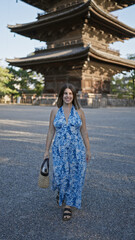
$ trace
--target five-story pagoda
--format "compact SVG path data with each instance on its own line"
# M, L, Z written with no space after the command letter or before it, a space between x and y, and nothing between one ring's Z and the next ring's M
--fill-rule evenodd
M31 69L43 74L45 77L45 85L44 92L49 93L57 93L61 86L65 82L69 82L74 84L78 91L81 91L85 93L109 93L111 77L115 74L124 71L128 71L131 69L135 69L135 62L130 60L120 58L119 53L120 52L109 49L109 44L117 41L123 41L135 37L135 29L132 28L121 22L108 12L127 7L135 3L135 0L131 1L123 0L72 0L22 0L25 2L39 8L45 10L44 14L38 16L36 21L25 24L18 24L14 26L8 25L11 31L33 39L37 39L46 42L47 48L45 49L36 49L32 55L23 58L7 59L10 64L16 66L26 69Z

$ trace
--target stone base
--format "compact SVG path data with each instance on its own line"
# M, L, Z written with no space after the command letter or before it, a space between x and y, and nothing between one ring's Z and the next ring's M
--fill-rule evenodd
M124 99L118 99L117 96L108 94L109 95L103 96L100 94L89 94L78 93L78 95L77 97L79 102L82 107L96 108L113 107L135 107L135 98L134 100L132 99L122 98ZM43 95L38 97L34 95L29 94L25 94L25 96L23 96L20 98L20 102L18 103L16 99L14 100L16 101L11 101L12 99L10 98L9 97L7 102L4 101L4 97L3 99L2 97L0 103L12 103L25 104L40 105L51 106L55 106L57 101L57 94L43 94Z
M130 107L135 107L135 100L131 99L121 99L115 98L111 96L108 96L104 97L100 94L94 95L95 94L88 96L82 96L84 97L78 96L78 100L81 106L84 107L95 108L116 107L127 107L132 106ZM40 97L33 100L33 105L44 105L49 106L47 105L54 106L55 106L57 101L57 96L49 96L51 97L46 97L42 98Z
M102 107L100 108L107 107L135 107L135 100L131 99L124 98L122 99L117 98L117 96L108 94L108 95L105 96L105 97L100 94L89 94L86 96L79 96L78 99L82 107L86 107L97 108Z

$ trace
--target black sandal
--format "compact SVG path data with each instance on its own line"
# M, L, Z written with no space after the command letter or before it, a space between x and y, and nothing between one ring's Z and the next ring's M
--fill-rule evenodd
M71 219L72 215L72 213L71 208L66 207L64 208L63 217L63 221L69 221Z

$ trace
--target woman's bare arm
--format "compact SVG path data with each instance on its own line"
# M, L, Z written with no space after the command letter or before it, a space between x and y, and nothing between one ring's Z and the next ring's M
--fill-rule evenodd
M54 109L51 111L49 123L49 127L46 140L46 144L45 149L44 158L49 157L49 152L52 141L54 137L55 132L55 128L53 124L54 119L57 111L57 109Z
M89 141L88 132L86 126L86 122L84 113L82 109L79 109L79 114L81 118L82 122L82 124L81 129L80 129L83 140L86 148L86 160L89 161L91 157L90 149L90 145Z

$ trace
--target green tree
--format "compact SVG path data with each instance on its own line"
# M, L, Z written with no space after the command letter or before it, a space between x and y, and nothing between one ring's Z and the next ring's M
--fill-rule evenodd
M20 92L20 96L23 93L36 93L37 95L41 95L43 91L44 85L44 79L41 74L38 74L35 72L27 70L12 68L14 67L10 67L8 68L10 72L11 73L12 73L14 77L14 82L11 82L11 83L12 88L14 85L16 88Z
M12 89L9 87L9 83L13 80L13 76L10 72L9 74L9 70L5 68L1 67L0 68L0 94L1 96L5 96L6 94L9 95L17 93L18 92L14 89Z
M37 94L37 96L39 96L43 93L44 85L44 79L43 75L39 73L38 75L36 72L31 72L30 74L32 78L31 85L32 90L33 88L33 92Z
M111 82L111 92L112 94L116 94L118 98L122 98L123 96L127 96L129 95L128 82L123 76L123 74L119 75L121 74L114 76Z
M114 76L111 82L111 90L112 94L118 94L116 95L120 98L126 97L125 96L132 99L135 99L135 71L134 69L129 72L124 72L121 74L117 74L119 75ZM128 55L128 59L133 60L135 60L135 54L130 54L132 55Z
M130 71L130 86L132 89L132 98L135 99L135 69L134 69ZM133 60L135 60L135 54L130 54L129 56L128 54L128 59Z

